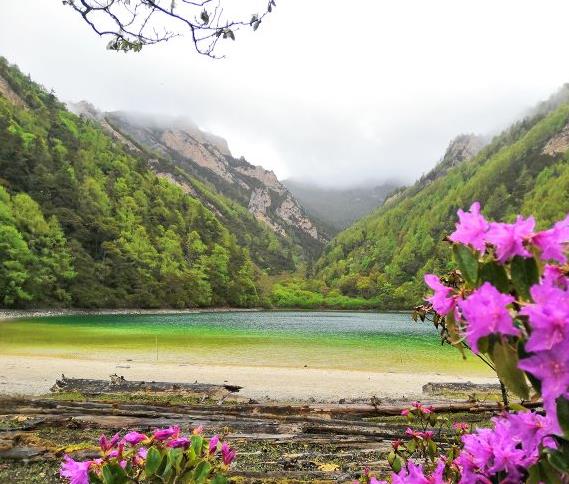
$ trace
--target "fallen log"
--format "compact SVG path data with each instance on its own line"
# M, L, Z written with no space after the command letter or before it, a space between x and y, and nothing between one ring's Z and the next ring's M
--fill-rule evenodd
M152 392L188 392L193 394L210 395L224 391L231 393L238 393L243 387L235 385L222 385L199 383L180 383L148 381L128 381L122 376L115 374L110 376L110 380L68 378L64 375L52 386L50 390L55 393L68 392L78 392L90 395L96 395L114 393L125 393L149 391Z

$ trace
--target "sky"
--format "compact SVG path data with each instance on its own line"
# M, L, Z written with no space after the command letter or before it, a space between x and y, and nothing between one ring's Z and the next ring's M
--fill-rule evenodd
M88 100L103 111L126 110L190 117L199 127L226 138L233 154L273 170L281 179L292 178L328 187L342 187L396 180L409 184L439 161L452 138L461 133L495 134L569 80L569 65L566 61L566 20L569 16L569 3L565 0L397 0L277 0L277 7L256 32L238 32L236 42L226 41L219 52L227 56L219 61L197 55L188 36L145 48L139 53L117 53L104 49L108 39L100 39L62 0L0 0L0 53L66 101ZM266 4L266 0L223 0L232 9L247 16Z

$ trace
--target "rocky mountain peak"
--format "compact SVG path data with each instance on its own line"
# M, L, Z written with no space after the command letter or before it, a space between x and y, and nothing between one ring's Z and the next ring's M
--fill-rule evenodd
M121 111L102 113L85 100L78 103L68 103L69 109L98 123L115 137L133 149L138 149L132 141L162 158L172 161L176 167L215 186L218 191L244 205L249 212L279 235L285 237L299 234L303 239L307 236L318 244L324 243L326 239L290 192L278 179L273 171L251 164L244 158L235 158L230 151L227 141L219 136L203 131L190 118L146 114ZM176 172L169 175L160 170L159 175L174 180L178 179ZM150 166L156 171L156 166Z

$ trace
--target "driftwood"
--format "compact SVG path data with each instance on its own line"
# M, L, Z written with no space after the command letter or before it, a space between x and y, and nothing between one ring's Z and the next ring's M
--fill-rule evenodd
M501 387L499 383L493 384L476 384L471 382L459 383L455 382L443 383L434 383L430 382L422 386L422 393L429 395L435 394L447 391L455 392L482 393L501 393Z
M51 391L56 393L61 392L72 392L76 391L89 395L98 395L108 393L124 393L148 391L157 392L186 392L207 395L212 395L224 391L231 393L238 393L242 388L241 386L231 385L220 385L197 383L180 383L148 381L127 381L124 376L114 375L110 376L109 380L82 379L68 378L64 375L52 386Z
M63 447L54 448L42 443L35 434L41 435L44 429L68 429L80 436L83 430L95 429L99 432L112 433L135 429L142 432L149 432L158 427L180 425L185 429L203 425L208 435L223 432L237 449L240 456L232 475L245 478L247 483L262 482L272 478L329 482L344 482L354 479L362 469L369 466L376 471L385 467L385 455L391 447L392 440L402 437L405 427L399 419L388 418L401 413L404 405L325 404L299 405L267 404L195 404L181 405L117 403L86 401L59 401L40 398L0 398L0 418L15 423L10 429L0 433L0 459L15 461L60 461L65 451L80 459L97 457L96 447L79 450L68 450ZM449 403L433 405L436 411L443 412L469 412L473 421L501 411L501 405L490 403ZM339 468L332 472L321 469L323 463L339 464ZM449 437L443 432L436 437L443 442Z

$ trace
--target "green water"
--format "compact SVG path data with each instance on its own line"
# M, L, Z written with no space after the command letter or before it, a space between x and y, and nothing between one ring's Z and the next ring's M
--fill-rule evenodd
M297 367L406 372L435 372L465 375L487 375L485 368L475 359L463 361L457 351L449 347L441 347L436 330L428 324L413 323L408 314L385 313L303 312L223 312L211 313L136 315L82 315L47 317L0 322L0 353L75 358L127 360L149 362L153 361L190 364Z

